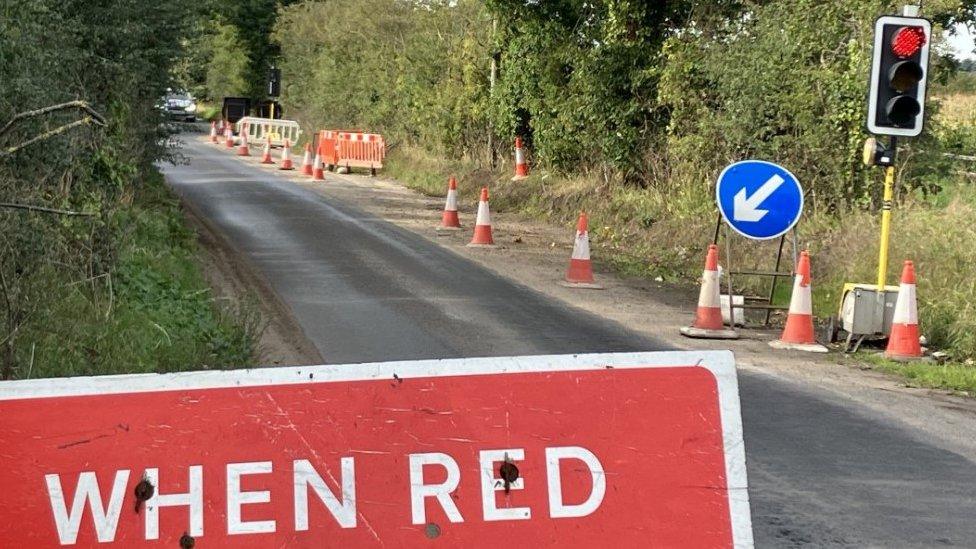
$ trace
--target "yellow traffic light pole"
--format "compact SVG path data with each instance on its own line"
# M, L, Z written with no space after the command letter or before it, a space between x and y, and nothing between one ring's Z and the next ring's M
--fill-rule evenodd
M894 298L897 294L897 287L887 287L886 278L889 259L889 250L895 177L895 161L897 153L897 138L893 135L887 148L881 145L872 137L866 140L864 148L864 164L868 166L883 166L885 170L877 274L876 284L845 283L841 292L837 316L830 319L827 339L832 342L837 336L838 328L842 327L848 334L845 348L845 352L856 350L862 340L867 336L878 334L887 335L888 328L885 324L886 313L894 307Z
M877 280L877 287L879 292L884 290L886 283L886 275L888 264L891 217L892 206L893 202L893 188L895 177L895 169L893 165L886 166L882 209L881 232Z

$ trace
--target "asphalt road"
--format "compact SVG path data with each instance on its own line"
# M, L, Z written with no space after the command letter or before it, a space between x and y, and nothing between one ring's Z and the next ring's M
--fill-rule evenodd
M509 281L414 234L377 219L339 201L295 185L266 171L258 171L208 144L188 138L185 150L190 165L164 167L168 183L261 272L292 311L308 336L329 363L528 354L665 350L663 343L639 336L616 324L562 304ZM922 442L920 436L827 393L759 374L739 373L753 522L757 547L821 546L886 547L976 546L976 464L959 455Z

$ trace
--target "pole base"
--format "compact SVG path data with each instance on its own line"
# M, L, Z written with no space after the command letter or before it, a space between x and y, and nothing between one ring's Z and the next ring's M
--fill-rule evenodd
M734 329L723 329L717 330L698 328L690 326L680 328L680 333L686 337L704 339L738 339L739 335Z
M807 352L827 353L828 349L824 346L817 343L808 344L798 343L790 343L779 340L769 341L769 346L775 349L800 351Z

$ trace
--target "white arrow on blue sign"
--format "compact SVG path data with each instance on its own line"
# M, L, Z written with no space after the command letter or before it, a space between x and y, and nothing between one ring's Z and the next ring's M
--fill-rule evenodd
M797 222L803 210L803 192L797 178L787 169L769 162L757 160L745 160L729 165L720 173L716 187L716 200L722 216L735 231L751 239L762 240L775 238L790 230Z

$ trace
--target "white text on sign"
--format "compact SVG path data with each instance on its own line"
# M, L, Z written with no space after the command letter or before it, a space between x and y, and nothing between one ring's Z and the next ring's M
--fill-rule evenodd
M64 493L61 475L56 472L44 476L59 541L63 545L75 545L87 506L99 543L114 541L130 478L131 470L117 470L112 479L107 501L103 497L96 473L91 471L80 472L73 495L69 497ZM546 447L544 456L545 466L550 518L571 518L589 516L598 509L606 493L606 481L603 466L595 454L579 446ZM326 473L325 479L311 461L303 459L292 460L293 483L294 523L288 526L296 532L309 530L309 494L313 492L340 528L356 528L359 524L356 502L356 469L354 457L341 457L340 462L340 478L334 478L329 468L321 467ZM428 504L439 505L450 522L459 523L466 521L451 497L462 481L458 461L447 453L430 452L408 454L411 522L415 525L426 524ZM273 533L282 529L281 520L243 520L243 507L270 503L273 496L282 497L267 490L243 490L241 478L272 473L275 467L271 461L228 463L223 472L226 483L226 516L225 533L235 535ZM161 508L186 507L188 515L187 533L195 537L204 536L204 511L203 466L192 465L187 468L187 493L168 493L157 468L146 468L142 476L154 486L153 495L145 501L144 532L146 540L159 539L159 513ZM524 490L522 477L504 484L498 477L498 464L508 461L517 464L525 460L525 450L520 448L482 450L479 454L480 483L482 499L482 521L531 520L533 510L528 507L498 508L496 497L498 490ZM564 502L560 463L567 460L581 462L592 477L589 495L581 502ZM438 467L446 477L443 482L433 483L427 481L428 473Z

